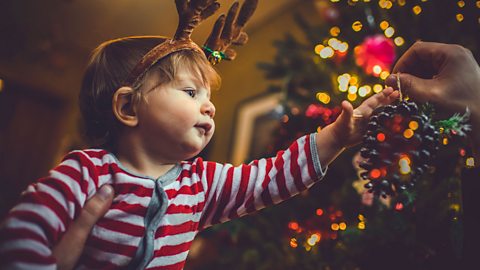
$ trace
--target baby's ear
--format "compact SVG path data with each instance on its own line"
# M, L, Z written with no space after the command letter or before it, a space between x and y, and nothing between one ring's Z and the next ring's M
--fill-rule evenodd
M125 86L118 89L114 94L112 101L112 109L115 116L120 122L127 126L133 127L138 124L138 118L136 113L136 109L134 99L135 91L130 87L125 87Z

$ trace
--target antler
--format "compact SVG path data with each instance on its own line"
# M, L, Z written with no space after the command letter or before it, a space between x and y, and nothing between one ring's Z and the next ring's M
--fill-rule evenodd
M144 55L132 70L129 76L123 83L130 86L136 85L141 77L158 61L169 54L182 50L193 50L200 53L204 53L212 64L216 64L222 59L233 60L237 54L234 50L229 48L230 44L241 45L246 43L248 39L248 35L243 31L243 27L252 15L257 6L258 0L246 0L242 6L237 17L237 13L239 5L237 1L232 5L226 17L222 15L217 19L212 32L202 50L199 46L190 39L193 29L199 25L204 20L212 15L219 9L220 5L217 0L175 0L179 17L179 21L177 29L173 39L165 38L156 46Z
M215 13L219 9L220 5L216 0L175 0L179 19L178 27L173 39L176 40L183 40L190 39L191 34L194 28L198 26L201 22Z
M239 5L236 1L230 8L226 17L222 14L216 21L212 31L203 48L205 53L212 64L216 64L222 59L233 60L236 56L236 52L232 49L228 47L232 44L237 45L243 45L248 41L248 37L247 33L243 31L243 27L253 14L257 6L258 0L246 0L242 6L237 16Z

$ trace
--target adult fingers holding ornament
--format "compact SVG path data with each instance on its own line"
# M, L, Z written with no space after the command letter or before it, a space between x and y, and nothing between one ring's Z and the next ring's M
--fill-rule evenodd
M415 100L422 101L429 101L450 112L465 112L467 107L470 111L470 123L473 129L470 133L477 156L480 151L480 106L480 67L469 50L459 45L428 42L417 42L412 46L399 59L393 69L391 76L387 78L386 84L395 88L397 84L397 72L402 86L403 91Z

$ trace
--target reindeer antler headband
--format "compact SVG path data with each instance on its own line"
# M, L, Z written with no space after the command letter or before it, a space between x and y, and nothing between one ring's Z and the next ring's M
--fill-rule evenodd
M215 23L212 31L202 49L195 43L190 38L193 31L200 23L212 15L219 9L220 5L216 0L175 0L179 19L178 27L174 36L172 39L167 39L155 47L143 56L139 63L135 66L126 82L127 85L135 85L140 78L156 63L161 59L172 53L184 50L193 50L204 54L213 66L223 59L232 60L236 58L236 52L231 48L228 47L231 45L244 45L248 40L248 35L243 31L243 27L253 14L257 6L258 0L246 0L238 13L239 6L238 2L233 3L228 12L226 17L222 14Z

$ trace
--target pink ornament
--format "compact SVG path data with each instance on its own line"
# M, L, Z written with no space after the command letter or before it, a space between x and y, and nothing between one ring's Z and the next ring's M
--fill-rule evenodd
M324 114L327 109L328 111L328 109L320 105L316 104L310 104L307 108L305 112L305 115L308 117L315 118L320 116Z
M354 50L356 64L364 69L367 74L372 74L378 77L382 71L389 71L396 57L394 44L391 39L385 37L384 35L378 34L379 35L370 36L365 38L362 44L358 45Z

